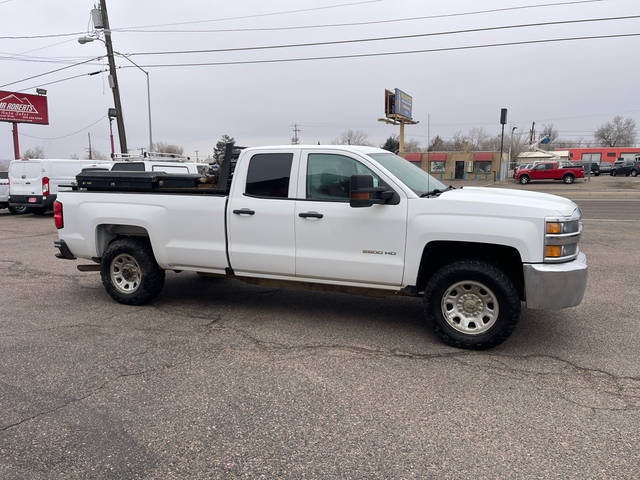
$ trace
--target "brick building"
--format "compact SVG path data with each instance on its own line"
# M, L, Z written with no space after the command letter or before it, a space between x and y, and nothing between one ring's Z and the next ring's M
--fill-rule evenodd
M500 152L463 152L439 152L417 153L404 153L400 155L405 159L417 165L437 178L445 181L459 179L488 179L493 180L500 167ZM508 163L508 156L505 152L503 155L503 161Z

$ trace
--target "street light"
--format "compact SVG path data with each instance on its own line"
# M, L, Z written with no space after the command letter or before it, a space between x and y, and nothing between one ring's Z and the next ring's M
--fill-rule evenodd
M127 60L140 70L146 75L147 94L148 112L149 134L149 152L153 151L152 130L151 110L150 97L150 93L149 72L145 70L132 60L126 55L121 53L114 50L114 53L121 57L125 58ZM97 37L87 36L77 38L78 43L82 45L93 42L96 39L100 41L105 42L103 40Z
M511 128L511 135L509 149L509 153L510 167L513 162L512 159L512 151L513 141L513 137L515 130L519 127L515 126Z

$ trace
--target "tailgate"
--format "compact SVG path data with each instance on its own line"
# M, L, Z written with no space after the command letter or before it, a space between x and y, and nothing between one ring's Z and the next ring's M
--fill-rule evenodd
M26 161L20 162L12 163L9 173L10 185L10 195L42 195L42 179L41 181L42 168L40 163Z

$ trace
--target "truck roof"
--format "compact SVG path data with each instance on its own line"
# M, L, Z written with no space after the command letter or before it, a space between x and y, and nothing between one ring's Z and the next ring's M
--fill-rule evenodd
M257 150L265 150L269 149L280 150L324 150L322 151L330 150L349 151L355 153L362 153L366 154L375 153L389 153L389 151L376 147L357 145L322 145L313 144L309 145L287 145L259 146L247 148L242 152Z

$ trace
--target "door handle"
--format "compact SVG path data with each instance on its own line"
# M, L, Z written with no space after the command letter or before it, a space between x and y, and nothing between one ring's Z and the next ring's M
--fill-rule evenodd
M316 212L302 212L304 213L299 213L299 217L304 218L316 218L320 219L323 218L323 214Z
M244 208L243 209L239 209L233 210L233 213L239 215L254 215L255 213L255 211L250 209Z

